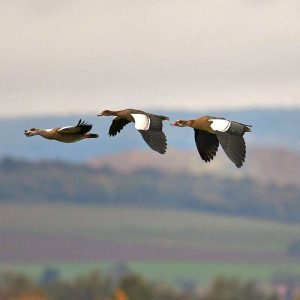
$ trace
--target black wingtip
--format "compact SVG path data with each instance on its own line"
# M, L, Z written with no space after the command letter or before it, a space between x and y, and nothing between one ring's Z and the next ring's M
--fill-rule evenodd
M157 152L159 152L157 153L164 155L162 154L166 154L167 150L167 148L165 148L161 150L156 150L152 149Z
M77 125L75 125L79 127L82 126L91 126L91 127L93 126L89 123L81 119L80 119Z

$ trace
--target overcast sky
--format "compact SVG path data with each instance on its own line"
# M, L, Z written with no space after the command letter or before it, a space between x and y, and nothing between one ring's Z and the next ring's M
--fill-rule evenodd
M170 0L20 0L0 0L0 87L1 107L0 116L43 114L96 113L104 109L114 109L131 107L153 109L161 108L176 109L209 109L269 106L300 106L300 0L293 0L202 0L187 1Z

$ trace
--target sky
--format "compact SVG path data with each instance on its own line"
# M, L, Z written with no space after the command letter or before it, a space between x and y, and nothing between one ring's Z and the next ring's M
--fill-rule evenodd
M105 109L141 108L154 109L194 110L259 107L291 107L300 106L300 0L186 0L88 0L0 0L0 96L1 106L0 117L58 114L97 113Z

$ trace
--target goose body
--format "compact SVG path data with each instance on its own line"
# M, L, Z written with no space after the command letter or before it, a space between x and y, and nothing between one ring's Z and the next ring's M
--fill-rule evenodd
M165 135L162 130L163 125L162 122L164 120L169 120L169 118L164 116L151 114L140 110L130 109L126 109L117 111L105 110L101 112L98 116L115 116L109 129L109 136L114 136L121 132L124 126L131 122L135 123L135 128L139 131L142 136L144 140L149 146L153 150L161 154L165 154L167 147L167 140Z
M190 127L194 129L196 145L201 158L206 162L212 161L217 152L219 143L228 157L239 169L245 161L246 153L246 145L243 136L245 132L251 132L250 125L246 125L238 122L227 120L223 118L210 116L206 116L193 120L179 120L170 125L181 127Z
M71 143L79 141L83 139L90 138L97 138L99 134L93 134L88 132L92 129L92 125L83 121L80 119L76 126L70 126L60 127L48 129L39 129L33 128L26 130L25 130L24 134L28 137L30 137L36 135L42 136L44 138L51 140L55 140L61 142L67 143Z

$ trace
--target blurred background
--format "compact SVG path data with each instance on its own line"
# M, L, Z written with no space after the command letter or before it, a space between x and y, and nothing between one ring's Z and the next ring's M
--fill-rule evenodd
M295 0L162 1L2 0L0 4L0 66L0 124L1 132L0 155L0 299L145 300L197 300L269 299L300 300L300 143L299 132L300 110L300 2ZM201 160L195 146L193 130L186 128L173 128L165 121L164 130L168 139L168 152L163 156L151 151L131 124L125 127L120 135L110 139L107 134L112 119L96 117L101 110L134 108L169 116L171 120L190 119L209 114L253 125L253 132L246 134L247 156L245 165L238 170L224 154L221 148L213 162L206 164ZM28 128L49 128L76 124L80 118L94 124L92 132L99 133L101 138L72 144L64 144L36 137L26 138L23 133Z

